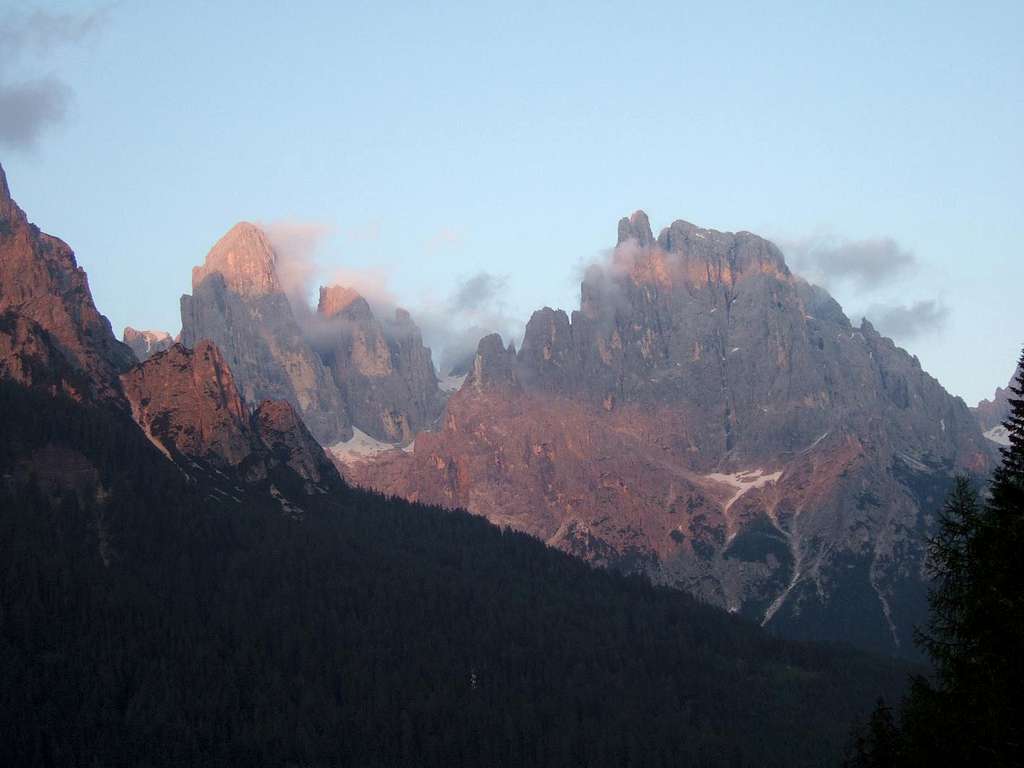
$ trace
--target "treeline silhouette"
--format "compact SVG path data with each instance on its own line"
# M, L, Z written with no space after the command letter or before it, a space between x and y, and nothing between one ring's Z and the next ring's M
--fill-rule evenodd
M223 505L206 481L190 481L149 444L125 414L0 382L0 763L21 766L188 766L194 765L355 766L810 766L839 761L849 722L868 709L877 692L898 698L907 669L853 651L785 642L676 591L591 568L520 534L500 530L480 519L345 488L333 498L312 499L302 519L289 517L269 495Z
M958 478L939 519L938 534L930 541L928 566L934 583L929 599L929 621L916 638L933 663L933 675L915 677L897 714L882 697L867 722L854 728L844 764L853 768L887 768L946 765L1007 767L1024 765L1024 352L1012 387L1011 412L1005 423L1010 445L1001 449L1002 461L993 474L984 499L966 478Z

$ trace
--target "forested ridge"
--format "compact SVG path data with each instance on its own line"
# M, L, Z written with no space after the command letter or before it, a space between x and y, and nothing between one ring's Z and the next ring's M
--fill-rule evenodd
M0 682L0 760L7 765L159 766L168 765L652 765L820 765L836 763L851 721L865 713L878 693L899 697L906 669L855 651L789 643L681 593L585 566L525 535L499 530L481 519L347 489L332 497L312 497L302 518L287 515L271 497L252 494L236 505L211 492L211 479L190 480L151 446L125 414L0 381ZM36 457L55 446L88 460L97 473L92 483L62 489Z

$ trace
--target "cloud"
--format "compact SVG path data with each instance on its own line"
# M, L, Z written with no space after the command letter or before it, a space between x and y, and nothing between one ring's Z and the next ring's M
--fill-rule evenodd
M19 61L30 55L37 59L44 58L58 47L80 44L105 26L109 17L109 6L84 14L54 13L38 10L28 13L9 12L0 19L0 144L16 149L25 150L33 148L44 131L66 119L73 94L71 88L62 80L54 76L27 78L13 77L11 70Z
M321 222L300 220L278 220L261 225L276 255L275 267L280 281L284 290L293 301L299 297L309 297L318 272L317 253L323 243L334 231L330 225Z
M917 266L916 256L892 238L886 237L852 240L826 235L817 235L793 240L782 240L777 243L794 270L811 281L830 288L838 283L847 283L862 289L870 290L881 286L896 276L909 272Z
M104 6L87 13L54 13L38 9L29 13L10 12L0 20L0 41L3 45L3 56L10 57L28 50L40 54L44 54L59 46L80 43L103 28L109 21L111 6Z
M25 149L33 147L39 135L49 126L63 121L66 116L71 97L71 90L65 83L53 77L10 85L0 82L0 143L14 148Z
M480 272L462 282L452 295L450 299L451 308L458 312L476 312L485 309L499 299L506 288L508 280L507 276L498 276L485 272Z
M342 267L326 273L318 259L327 241L335 232L334 228L322 222L299 220L280 220L261 224L275 252L278 278L291 304L294 315L308 341L319 350L328 349L347 328L346 324L338 319L324 320L316 311L316 289L320 283L352 288L366 300L387 333L390 329L396 309L402 305L392 287L392 271L386 267L353 268ZM523 323L515 319L504 298L509 277L485 272L479 272L460 280L445 297L439 300L425 299L412 306L405 306L420 329L427 346L431 347L435 364L443 374L475 352L479 339L493 332L501 333L506 341L517 339L522 333ZM348 232L341 232L342 238L351 239Z
M445 301L436 307L424 307L423 335L437 350L437 364L443 374L475 353L480 338L495 332L501 334L505 343L521 339L524 323L515 317L504 299L509 277L481 271L461 281Z
M911 339L940 330L945 324L949 316L949 309L939 301L929 299L915 302L910 305L893 305L875 304L868 309L867 316L882 334L901 340Z

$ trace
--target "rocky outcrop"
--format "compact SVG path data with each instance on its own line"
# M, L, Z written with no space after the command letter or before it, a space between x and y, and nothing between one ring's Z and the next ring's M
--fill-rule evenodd
M0 372L7 402L45 403L48 417L72 420L70 440L44 431L31 436L34 448L23 455L4 482L28 482L51 494L74 492L103 509L118 493L92 461L98 445L122 444L118 435L132 435L122 442L146 450L146 443L136 436L136 424L163 456L171 460L216 508L271 504L294 516L326 507L320 500L346 491L336 470L288 402L265 401L251 411L238 390L227 362L213 343L200 339L192 350L176 344L138 365L130 348L116 341L105 318L96 310L84 273L75 263L71 250L62 242L39 232L9 198L5 180L0 172ZM163 461L155 452L139 465ZM101 556L108 562L109 544L101 544ZM7 451L19 452L17 443L6 446ZM102 513L96 523L102 530Z
M611 258L585 272L580 309L570 314L546 308L532 315L518 355L493 336L483 340L466 383L449 400L441 431L417 435L413 452L387 452L345 465L348 478L381 491L472 511L524 531L596 563L643 572L794 636L848 641L879 650L913 652L912 625L924 618L926 588L922 566L926 536L954 472L986 472L993 455L964 402L949 395L912 357L865 322L855 327L827 293L792 274L776 246L750 233L722 233L678 221L653 238L646 216L641 211L619 223L619 243Z
M231 229L210 251L203 266L194 268L192 278L193 293L181 298L182 329L181 342L188 347L195 347L203 338L214 342L222 352L245 400L255 402L270 399L286 400L295 407L314 436L324 445L352 437L350 420L340 393L329 371L304 338L276 273L275 255L264 233L251 223L240 223Z
M1023 380L1024 368L1018 367L1005 388L997 388L991 400L983 400L972 410L986 438L1000 446L1009 446L1009 435L1004 423L1010 414L1011 408L1010 400L1015 396L1011 388L1015 383Z
M124 330L122 340L133 352L137 360L144 361L158 352L168 349L175 342L170 334L164 331L138 330L128 325Z
M32 224L11 197L5 174L0 166L0 312L10 311L33 321L47 333L69 364L85 374L92 394L105 399L116 399L118 395L117 375L135 362L133 352L114 338L109 321L95 307L89 289L86 273L78 266L73 252L63 241L42 232Z
M464 384L476 392L497 391L517 391L521 388L516 371L517 365L515 348L511 343L506 349L499 334L491 334L481 339L472 365Z
M318 309L322 354L325 363L333 373L355 426L375 439L404 444L410 442L418 431L428 428L438 417L442 403L429 349L423 345L420 332L406 311L398 309L394 319L386 324L378 321L367 301L353 289L340 286L321 288Z
M197 470L232 477L247 483L259 483L272 478L276 470L286 470L302 479L305 493L323 493L338 489L337 473L290 404L285 401L264 401L252 413L241 396L225 359L214 344L203 339L192 349L176 344L122 375L123 388L134 418L154 445L188 472Z
M0 314L0 380L12 381L27 387L46 391L53 397L62 394L80 402L89 399L96 388L85 372L70 363L53 337L32 319L9 310Z

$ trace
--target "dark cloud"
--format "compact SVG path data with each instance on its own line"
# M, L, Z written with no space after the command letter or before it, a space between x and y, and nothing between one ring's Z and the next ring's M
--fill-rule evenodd
M889 237L854 240L846 240L830 236L815 236L789 241L783 240L778 243L794 270L811 281L829 287L839 283L849 283L859 288L868 290L879 287L891 279L913 269L917 263L914 254Z
M24 13L9 12L0 19L0 57L10 58L26 51L44 54L59 46L80 43L105 26L109 19L110 6L105 6L87 13L56 13L40 10Z
M39 10L28 13L10 12L0 18L0 144L17 149L28 149L34 146L42 132L66 118L73 93L69 86L57 77L30 78L16 77L11 70L26 57L42 60L57 47L80 44L104 26L109 18L109 6L85 14L55 13Z
M453 294L449 302L452 310L456 312L476 312L485 310L495 302L500 300L506 288L508 280L507 276L498 276L485 272L480 272L462 282Z
M876 304L871 306L867 313L868 318L882 334L900 340L910 339L940 330L945 324L949 315L949 308L935 300L921 300L909 305L892 305Z
M61 122L66 116L71 97L71 90L66 84L54 77L39 80L14 84L0 83L0 143L14 148L25 149L32 147L41 133L50 125Z

